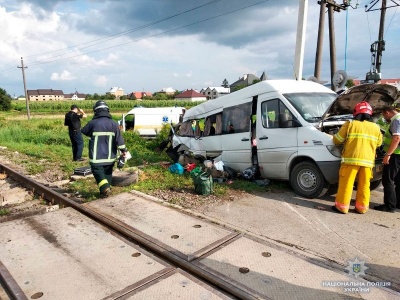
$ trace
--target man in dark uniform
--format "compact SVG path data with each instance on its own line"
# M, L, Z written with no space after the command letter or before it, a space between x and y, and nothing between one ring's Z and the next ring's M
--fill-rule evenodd
M80 118L86 118L86 115L83 110L79 109L77 105L72 105L70 110L65 116L64 126L68 126L69 130L69 135L72 145L73 161L85 161L82 157L83 147L84 147L84 143L80 129L81 125Z
M384 106L382 109L382 115L386 121L390 124L388 129L385 134L384 139L384 150L386 153L383 159L383 165L384 163L382 178L382 183L384 194L384 203L373 208L380 211L394 213L396 209L400 209L400 114L393 106Z
M92 120L87 123L81 130L84 135L90 137L89 146L89 160L92 172L97 183L101 196L106 197L111 193L111 188L113 167L117 156L117 151L120 151L125 158L127 151L123 137L118 126L117 122L113 121L109 112L109 108L104 101L101 100L96 102L93 108L94 112L94 116Z

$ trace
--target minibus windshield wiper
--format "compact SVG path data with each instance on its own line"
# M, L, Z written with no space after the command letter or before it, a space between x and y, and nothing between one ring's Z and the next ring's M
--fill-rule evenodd
M309 121L317 121L321 120L322 117L310 117L305 120Z
M353 118L353 116L349 114L347 115L336 115L330 116L324 119L324 121L333 120L348 120Z

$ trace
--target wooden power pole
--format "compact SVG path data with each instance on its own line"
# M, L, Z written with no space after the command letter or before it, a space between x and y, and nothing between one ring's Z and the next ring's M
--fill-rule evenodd
M317 2L317 3L321 5L320 14L320 19L319 23L318 36L315 67L314 75L319 81L320 79L321 60L322 54L322 44L324 24L324 10L326 6L328 8L329 26L329 34L330 56L330 73L331 89L335 90L333 83L333 76L336 71L336 48L335 41L334 18L334 11L339 12L342 10L346 10L349 5L350 7L350 1L343 0L343 4L338 4L333 0L322 0Z
M26 101L27 116L28 120L30 119L30 115L29 100L27 92L26 85L25 73L24 71L27 66L24 67L23 59L21 56L21 67L17 66L17 68L21 68L22 69L23 81L24 86L24 90Z
M325 1L324 1L317 2L320 4L320 8L319 25L318 32L317 45L315 62L314 77L318 79L316 80L321 80L321 72L322 56L324 25L325 20L325 16L326 2Z

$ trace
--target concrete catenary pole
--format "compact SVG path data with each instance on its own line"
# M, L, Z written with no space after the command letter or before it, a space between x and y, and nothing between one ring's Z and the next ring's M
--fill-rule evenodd
M307 13L308 9L308 0L299 0L298 22L297 29L296 44L295 53L295 65L294 63L295 79L298 80L302 80L303 63L304 57L305 34L306 34Z
M24 71L26 67L27 69L26 65L24 68L23 58L21 56L21 67L17 67L22 69L23 81L24 86L24 90L26 101L27 117L29 121L30 118L29 99L28 96L26 86L25 72Z
M315 62L314 77L315 77L319 80L321 80L321 74L322 56L323 42L324 32L325 12L326 6L326 2L327 1L324 0L320 1L320 11L319 22L318 35L317 42L316 57Z

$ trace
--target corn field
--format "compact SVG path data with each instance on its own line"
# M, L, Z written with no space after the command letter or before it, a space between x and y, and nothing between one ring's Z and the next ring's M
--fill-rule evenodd
M177 106L184 107L188 109L199 104L199 102L195 102L175 100L105 100L105 101L109 107L111 112L115 112L128 111L132 109L136 106L141 106L150 108L155 107L162 107ZM53 112L62 112L64 113L70 110L71 105L75 104L85 111L91 111L94 104L97 100L82 100L78 101L66 100L61 101L50 101L30 102L29 107L30 111L34 113L36 112L40 113ZM25 101L12 101L12 109L22 112L26 112L27 110Z

